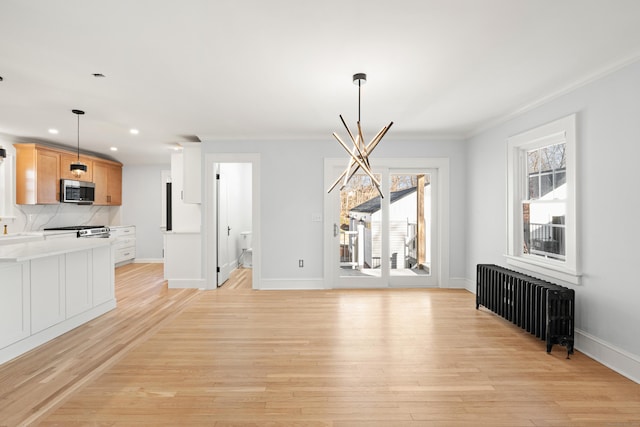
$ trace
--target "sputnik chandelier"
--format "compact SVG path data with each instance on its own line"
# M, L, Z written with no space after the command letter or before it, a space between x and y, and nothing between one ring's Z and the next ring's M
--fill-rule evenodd
M331 192L341 181L342 183L340 190L344 189L351 177L361 168L371 179L381 197L383 197L379 182L372 172L369 160L369 156L373 151L387 132L393 123L383 127L373 139L367 144L365 144L362 132L360 113L361 95L361 88L362 84L366 83L366 74L362 73L353 74L353 81L358 87L358 110L357 133L355 137L340 114L339 116L354 146L351 149L334 131L333 136L338 142L350 155L349 162L344 172L340 175L327 192Z

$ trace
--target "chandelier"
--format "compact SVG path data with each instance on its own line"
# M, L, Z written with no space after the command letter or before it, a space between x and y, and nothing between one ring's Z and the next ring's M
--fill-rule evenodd
M342 181L341 190L345 187L353 175L361 168L371 179L381 197L383 197L379 181L372 172L369 160L369 156L373 151L392 125L392 122L382 128L374 138L367 144L365 144L361 125L360 109L361 105L361 87L366 81L366 74L362 73L353 74L353 81L358 87L358 111L357 132L354 136L341 114L340 119L346 130L351 140L352 144L351 149L334 131L333 136L349 155L349 161L345 170L336 180L326 192L330 192Z

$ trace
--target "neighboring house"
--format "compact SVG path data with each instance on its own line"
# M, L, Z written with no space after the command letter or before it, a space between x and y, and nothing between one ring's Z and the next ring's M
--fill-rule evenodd
M418 268L417 255L417 207L416 186L390 193L389 225L390 253L391 269ZM379 268L381 261L381 228L382 220L381 197L377 196L353 208L349 212L350 223L347 232L349 236L349 252L352 256L350 260L344 259L344 267L373 268ZM424 190L425 230L430 230L431 216L431 186L427 183ZM430 244L430 234L426 232L425 259L429 261L431 257ZM423 267L429 267L428 262Z

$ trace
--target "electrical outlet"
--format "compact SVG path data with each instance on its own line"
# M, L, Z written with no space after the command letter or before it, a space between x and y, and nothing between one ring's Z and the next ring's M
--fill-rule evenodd
M299 267L302 268L304 267L304 263L303 259L299 259Z

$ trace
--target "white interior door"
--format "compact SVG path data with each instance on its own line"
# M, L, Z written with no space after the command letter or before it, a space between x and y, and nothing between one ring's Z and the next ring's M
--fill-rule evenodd
M231 270L232 270L230 253L229 253L231 230L229 222L229 207L228 180L227 174L221 173L219 167L216 177L217 199L216 214L217 222L217 286L219 287L228 280Z

